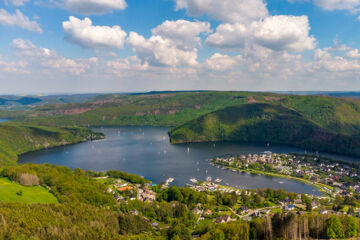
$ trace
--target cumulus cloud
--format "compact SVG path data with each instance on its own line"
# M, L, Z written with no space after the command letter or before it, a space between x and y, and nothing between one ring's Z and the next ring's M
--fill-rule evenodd
M240 23L230 24L231 23L227 23L225 24L221 24L216 28L216 32L211 35L206 39L206 43L212 46L224 49L232 49L243 48L245 45L245 41L250 40L249 38L251 34L248 28L244 25Z
M68 11L84 15L99 15L112 12L114 10L122 10L126 8L127 7L127 3L123 0L64 0L63 5Z
M243 60L243 57L239 55L240 56L234 56L234 57L227 55L223 55L219 53L215 53L215 54L210 57L210 58L206 60L205 66L210 69L212 70L219 71L225 71L235 67L240 64Z
M16 55L22 62L26 62L26 64L35 68L39 67L43 69L51 69L56 70L74 75L79 75L83 73L88 69L97 64L98 58L81 59L75 60L66 58L58 55L56 51L45 48L38 47L28 40L20 39L13 39L12 46L15 50Z
M4 9L0 9L0 24L10 26L14 26L19 27L26 30L31 31L42 33L42 29L41 28L36 21L30 21L28 17L24 16L20 10L15 10L17 11L13 14L12 14L8 12Z
M271 16L266 18L262 21L256 22L253 24L252 29L255 41L259 44L274 50L288 50L300 52L306 50L310 50L314 49L315 45L315 38L309 35L310 28L308 18L307 16L293 16L280 15L276 16Z
M216 19L220 20L224 22L243 22L241 23L249 22L254 20L258 20L267 16L268 12L266 5L262 0L220 0L174 0L176 3L176 10L185 9L189 15L193 16L208 15Z
M358 49L353 49L349 51L346 53L346 55L347 57L355 59L360 59L360 54Z
M124 47L124 44L127 33L121 29L121 27L116 25L112 27L106 26L96 26L92 25L92 21L88 18L82 20L72 16L70 16L68 21L62 23L65 35L65 39L71 42L79 45L85 48L103 49L108 48L115 48L120 49Z
M8 4L6 5L10 4L16 6L22 6L26 4L24 3L31 1L29 0L5 0L5 4Z
M360 65L357 60L350 60L350 61L340 56L332 56L329 52L325 50L317 49L314 54L314 63L319 69L323 69L332 72L344 72L349 71L360 70Z
M192 22L184 20L170 21L167 20L163 23L152 30L153 35L161 36L161 37L172 40L176 45L184 49L190 49L197 46L201 46L201 38L198 36L202 33L211 33L210 27L210 23L206 22Z
M148 63L154 66L167 66L174 67L189 66L193 66L197 65L197 49L195 48L189 50L185 50L178 48L172 40L155 35L147 39L140 35L135 32L131 32L126 42L133 50L143 63Z
M281 50L287 50L299 52L306 50L310 50L314 49L316 42L314 37L309 35L310 26L307 16L295 16L278 15L274 16L270 16L260 21L255 21L248 25L244 25L240 23L230 24L221 24L217 27L216 32L208 37L206 41L209 45L224 49L233 49L242 48L246 45L250 45L254 43L270 49L278 51Z

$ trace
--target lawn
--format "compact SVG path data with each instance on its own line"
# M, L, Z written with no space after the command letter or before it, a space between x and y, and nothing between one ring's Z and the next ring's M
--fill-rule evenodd
M11 181L7 178L0 178L0 202L8 202L31 203L45 203L43 204L52 203L58 203L57 198L44 188L40 186L26 187Z

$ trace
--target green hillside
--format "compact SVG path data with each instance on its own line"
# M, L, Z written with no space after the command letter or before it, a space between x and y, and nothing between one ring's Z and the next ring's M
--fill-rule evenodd
M312 121L306 115L281 105L276 105L260 103L251 103L227 108L208 114L179 126L170 130L169 134L172 143L215 141L234 141L251 142L274 143L285 144L304 148L329 152L346 154L360 156L360 138L357 136L350 136L332 131L327 130L333 121L324 122L318 125L316 119ZM348 128L355 128L358 126L355 125ZM321 123L321 118L317 120Z
M64 128L56 127L22 125L11 123L0 124L0 166L3 167L9 165L15 165L17 161L18 155L32 151L75 143L86 141L92 138L102 137L103 136L92 132L90 129L77 127L62 127Z
M0 178L0 202L25 203L41 203L46 204L53 203L57 203L58 201L56 197L43 187L39 186L23 186L17 183L11 181L7 178Z
M226 133L223 137L219 137L216 129L208 127L203 131L191 131L184 130L184 133L172 131L172 142L197 141L237 140L248 141L266 141L282 143L314 149L357 155L356 144L356 136L360 136L360 100L346 98L338 98L326 96L305 96L255 92L161 92L127 95L101 95L86 103L70 104L62 104L43 106L25 111L2 112L2 117L10 117L20 124L62 127L93 126L120 125L144 125L177 127L202 117L217 111L221 111L230 107L246 106L251 105L249 112L253 111L254 104L265 104L270 106L282 116L281 120L275 117L271 123L266 122L266 133L272 137L261 138L248 136L243 140L244 136L239 137L235 130L238 126L231 123L225 125ZM307 129L308 135L295 134L289 129L287 134L283 133L286 126L290 126L297 131L301 129ZM244 120L249 117L249 121L253 123L253 116L243 116ZM275 126L281 126L281 132L280 136ZM258 127L258 131L263 131L265 127ZM335 145L338 149L328 147ZM311 142L308 138L314 138ZM253 113L259 115L258 111Z

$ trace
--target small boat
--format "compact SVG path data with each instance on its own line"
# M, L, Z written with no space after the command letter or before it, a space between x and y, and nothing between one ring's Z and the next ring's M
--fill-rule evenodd
M188 146L187 151L188 152L190 152L190 148Z
M207 182L211 182L212 181L212 177L207 177L206 180Z
M281 184L285 183L283 181L279 181L280 185Z
M198 181L196 178L191 178L190 181L195 184L199 182Z
M215 183L219 183L223 180L219 178L218 178L214 180Z
M167 179L166 182L167 185L173 182L174 180L174 178L171 178L171 177Z

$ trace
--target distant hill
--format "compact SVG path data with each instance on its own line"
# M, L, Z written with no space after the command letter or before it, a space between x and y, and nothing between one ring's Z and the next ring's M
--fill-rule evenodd
M38 102L42 102L42 100L38 98L26 97L21 97L23 98L15 99L10 99L0 98L0 105L4 105L8 103L17 103L23 105L28 105L33 104Z
M329 144L324 147L322 142L334 141L338 139L350 141L360 135L360 101L353 98L344 98L312 95L304 96L289 94L281 94L257 92L221 92L198 91L194 92L156 92L132 95L128 94L117 94L99 95L86 102L38 106L27 111L0 112L0 117L11 118L22 124L54 126L85 126L118 125L144 125L176 127L177 132L170 130L173 142L197 141L240 140L234 132L226 135L226 139L219 138L211 132L211 128L204 128L209 132L195 131L188 125L196 123L193 121L218 111L235 111L230 107L236 107L237 111L253 111L259 115L263 111L270 109L278 114L272 115L272 122L260 122L260 124L268 124L266 128L269 135L276 136L280 139L269 139L269 141L304 147L311 149L329 149L328 151L350 154L357 154L356 150L351 147L342 147L337 150L330 149ZM277 136L278 131L274 126L281 124L281 128L288 126L294 129L306 129L313 132L305 136L298 135L290 131L285 135ZM231 129L238 128L237 120L233 118L233 122L225 124L223 118L219 118L219 122ZM179 126L186 126L182 124L186 124L187 128L192 129L192 136L187 130L181 135ZM254 115L240 115L244 122L247 119L254 123ZM268 141L268 138L253 139L249 137L246 141ZM302 136L309 144L299 143ZM251 109L239 108L243 105L249 105ZM307 141L314 137L317 141ZM325 135L320 142L319 136ZM259 108L265 104L266 108ZM259 131L265 130L258 127ZM342 143L336 143L339 147Z

